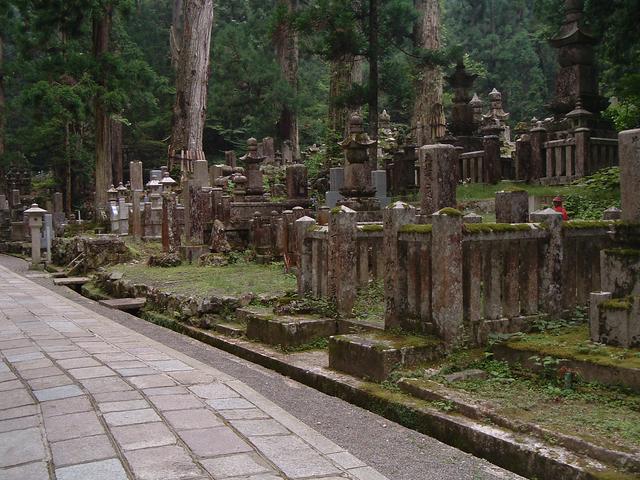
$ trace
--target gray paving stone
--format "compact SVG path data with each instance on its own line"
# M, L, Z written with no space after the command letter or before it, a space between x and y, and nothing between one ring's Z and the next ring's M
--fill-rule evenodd
M127 480L127 476L120 460L114 459L105 460L66 467L56 469L56 474L57 480Z
M19 389L23 387L23 383L18 380L8 380L10 381L5 381L0 383L0 392Z
M129 361L135 361L139 359L130 354L123 352L119 353L115 353L99 354L95 355L95 359L96 358L104 363L109 364L110 362Z
M12 372L10 371L0 372L0 382L5 382L9 380L15 379L17 378L15 374Z
M215 379L213 375L211 375L195 370L190 371L182 371L170 372L169 375L173 378L179 383L183 385L187 385L206 384L214 382Z
M93 358L89 357L81 357L79 358L75 358L63 360L58 361L58 364L62 367L66 369L80 368L85 367L94 367L102 365Z
M149 403L145 400L129 400L127 401L120 401L100 403L99 406L100 410L104 413L123 411L142 409L150 408Z
M52 367L54 363L50 359L46 358L39 358L41 359L27 361L19 362L14 363L13 366L20 372L24 372L28 370L41 368Z
M246 420L263 419L270 418L268 414L256 408L251 409L229 410L220 410L219 414L228 420Z
M6 355L7 360L12 363L21 362L31 360L35 360L39 359L44 358L44 354L41 352L30 352L28 353L14 354L10 355Z
M22 406L31 404L35 404L33 400L26 389L20 388L15 390L11 390L4 392L0 396L0 410L8 409Z
M23 417L13 419L3 420L0 421L0 433L26 429L31 427L35 427L39 425L40 421L39 416L35 415L31 416Z
M176 382L168 376L161 374L155 375L148 375L128 378L130 379L128 380L138 388L142 389L162 387L166 387L175 386Z
M372 468L367 466L367 467L358 468L350 470L349 469L349 473L359 480L387 480L387 478Z
M27 382L32 390L42 390L51 388L56 387L69 385L73 383L72 379L65 375L58 375L50 377L40 378L27 381Z
M44 459L46 454L40 430L39 428L29 428L29 429L0 433L0 467L5 467L12 466Z
M54 463L56 467L64 466L116 457L116 453L109 439L106 435L96 435L98 436L85 437L52 443L51 448Z
M341 452L337 453L333 453L327 456L327 458L340 467L346 469L362 467L366 467L366 464L360 459L355 457L348 452Z
M249 454L239 454L213 459L203 460L202 463L206 470L210 473L217 479L224 479L230 477L234 477L252 475L260 473L270 472L271 468L265 465L257 455Z
M155 422L161 419L153 409L142 409L140 410L133 410L118 412L114 412L105 414L104 417L107 423L111 426L119 426Z
M119 377L103 377L101 378L96 378L79 380L82 384L90 393L94 394L132 390L132 387Z
M187 393L186 395L172 395L150 396L149 399L159 410L163 411L178 410L196 408L202 408L203 406L202 402L196 397Z
M252 447L243 440L230 428L224 426L204 429L179 431L179 435L187 445L197 456L206 457L239 453L249 452L253 451Z
M43 402L40 406L44 417L51 417L73 413L86 412L94 409L93 408L87 396L82 395L75 397Z
M3 470L0 473L0 478L3 480L49 480L49 475L46 463L42 462L32 463Z
M69 373L77 379L88 379L93 378L114 376L117 374L108 367L104 366L99 366L95 367L87 367L72 369L69 370Z
M206 403L216 410L243 409L255 409L255 405L254 405L243 398L229 398L225 399L217 399L207 400Z
M137 360L130 361L118 361L106 362L108 366L115 370L124 369L145 368L149 368L147 364ZM158 373L155 370L154 373Z
M57 367L54 366L50 367L30 369L22 372L20 372L20 376L25 379L28 380L32 379L62 375L64 372Z
M240 395L236 392L225 385L220 383L213 383L205 385L198 385L190 387L188 389L200 397L207 399L220 399L240 397Z
M187 394L190 392L183 386L175 386L173 387L161 387L155 388L143 389L143 392L148 396L174 395Z
M150 367L140 367L136 368L127 368L115 369L118 373L120 375L124 377L130 377L148 375L153 375L157 374L157 371Z
M159 361L149 361L148 364L154 368L164 372L189 371L194 369L180 360L161 360Z
M99 403L103 403L115 401L121 401L138 400L143 398L141 394L137 391L133 390L127 390L129 391L110 392L95 394L94 393L93 398Z
M288 434L290 433L284 426L272 419L267 419L263 420L239 420L231 421L231 425L241 433L246 436L257 436L280 435Z
M270 436L266 437L252 437L251 442L272 462L289 477L293 479L316 476L340 474L340 472L334 465L298 438L294 436Z
M79 349L74 349L72 350L68 350L56 352L49 352L48 355L55 360L60 360L80 358L90 358L90 355L83 350Z
M165 446L140 450L130 451L125 453L126 457L130 464L135 475L138 480L173 480L188 479L204 473L198 468L183 448L176 446Z
M177 439L164 423L159 422L151 423L114 427L110 429L116 440L123 450L134 450L175 444Z
M0 420L16 418L38 414L38 410L37 405L33 404L4 410L0 410Z
M46 436L49 442L54 442L76 438L103 434L104 430L95 413L92 411L90 412L75 413L45 418L45 422Z
M69 385L65 386L54 387L46 389L34 391L33 393L37 399L41 402L52 400L56 400L66 398L74 397L83 395L82 390L76 385Z
M184 410L168 411L163 414L170 424L177 430L198 429L215 427L223 425L222 424L221 420L217 418L214 413L206 409L192 409L188 410Z

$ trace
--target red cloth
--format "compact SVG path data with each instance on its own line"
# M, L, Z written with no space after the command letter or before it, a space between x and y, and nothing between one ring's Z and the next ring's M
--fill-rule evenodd
M563 218L563 221L568 221L569 219L569 218L568 214L565 208L561 206L554 206L554 210L557 212L561 213Z

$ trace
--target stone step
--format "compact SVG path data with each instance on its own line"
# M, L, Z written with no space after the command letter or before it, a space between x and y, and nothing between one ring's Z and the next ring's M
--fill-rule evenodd
M66 278L69 276L65 273L67 272L61 271L63 272L57 272L51 273L51 277L54 278Z
M332 336L329 341L329 364L330 368L366 379L381 382L388 378L392 371L398 369L411 369L422 363L430 362L443 356L445 352L444 343L435 337L400 335L391 334L387 332L370 332L361 334Z
M244 335L246 328L244 325L237 323L220 323L213 326L215 331L221 334L232 337L240 337Z
M123 311L133 311L141 309L146 303L146 298L142 297L137 298L120 298L116 299L100 300L99 303L110 308Z
M312 342L321 338L327 338L337 333L338 329L336 320L325 318L278 316L262 314L248 316L247 321L247 338L271 345L292 346L301 346Z
M57 286L80 286L90 282L92 280L87 277L67 277L65 278L58 278L54 279L54 284Z

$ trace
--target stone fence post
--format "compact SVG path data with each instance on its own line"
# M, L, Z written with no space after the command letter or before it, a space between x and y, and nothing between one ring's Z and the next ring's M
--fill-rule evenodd
M562 313L563 307L562 282L562 266L564 259L563 234L562 236L563 223L562 214L552 209L541 210L530 215L531 222L536 223L543 223L549 232L549 241L546 247L542 264L541 291L541 311L551 316L556 316Z
M341 206L332 211L329 223L329 242L328 249L329 265L328 286L329 296L335 300L338 312L342 315L351 316L356 299L357 291L357 247L356 243L357 223L357 212L345 206Z
M399 258L398 235L402 226L414 223L416 219L416 209L411 205L401 202L396 202L387 207L383 213L383 250L376 254L384 256L384 285L385 307L385 329L401 328L403 315L406 308L406 295L402 294L400 279L406 277L407 272L400 272L401 263Z
M447 345L454 345L460 339L463 329L464 316L463 297L463 258L462 237L463 218L461 214L443 210L433 215L432 248L431 265L433 278L432 297L433 319L435 327L439 335Z
M590 142L591 132L589 128L581 127L574 130L574 135L576 143L575 156L575 170L572 174L578 177L583 177L592 173L591 169L590 150ZM570 175L568 171L566 175Z
M542 126L542 122L539 122L530 132L531 156L530 180L537 180L544 177L545 175L544 171L546 160L544 145L547 139L547 130Z
M454 146L437 144L424 146L419 149L421 210L422 215L430 215L434 212L446 207L456 207L456 191L459 179L458 152Z
M488 135L483 138L484 159L484 163L483 163L485 171L484 176L485 182L489 184L496 184L501 180L502 176L501 154L500 143L500 137L496 135Z
M531 140L530 135L526 134L516 141L516 163L515 170L516 179L528 182L531 180L532 155Z
M298 295L303 296L311 292L312 288L313 265L312 248L311 244L305 241L308 232L310 228L316 225L316 221L312 217L305 216L295 220L294 225L295 235L297 242L295 248L298 259L297 264L298 264L297 273Z
M529 219L529 196L527 192L523 190L521 191L501 191L496 193L495 201L496 223L527 223Z

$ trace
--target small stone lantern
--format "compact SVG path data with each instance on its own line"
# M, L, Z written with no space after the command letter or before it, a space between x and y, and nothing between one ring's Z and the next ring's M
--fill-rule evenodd
M113 184L112 184L109 190L107 191L108 197L109 202L117 202L118 196L118 190L116 190L116 189Z
M44 222L44 215L48 212L41 208L35 202L31 207L24 212L27 216L31 233L32 251L32 268L36 268L40 265L41 259L41 232Z
M162 185L162 189L163 193L171 193L176 185L177 185L177 182L170 176L169 172L164 172L163 177L160 183Z
M121 181L116 189L117 193L117 198L126 198L128 190L123 184Z

